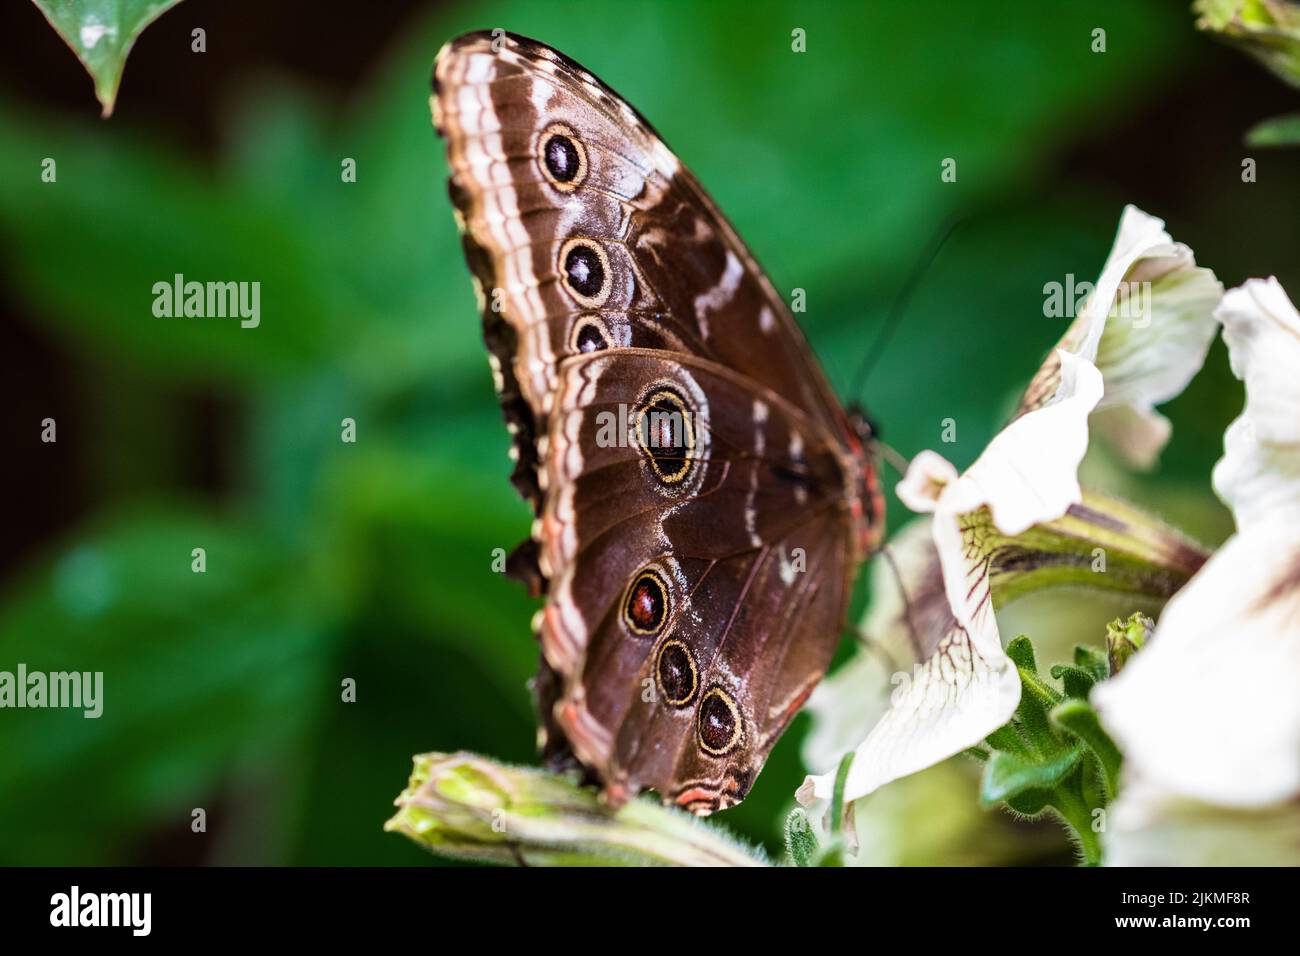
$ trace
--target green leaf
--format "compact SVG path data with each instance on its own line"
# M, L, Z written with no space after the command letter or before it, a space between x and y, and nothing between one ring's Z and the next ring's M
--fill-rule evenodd
M1051 714L1052 722L1065 729L1085 743L1096 757L1103 772L1103 781L1108 799L1114 798L1118 790L1118 779L1122 758L1119 749L1103 729L1093 708L1083 700L1067 700L1054 709Z
M854 752L850 751L844 755L838 768L833 793L830 811L830 816L832 832L837 838L841 835L845 821L844 789L855 756Z
M1006 653L1019 668L1036 673L1036 664L1033 646L1029 638L1022 634L1011 640L1006 647Z
M1272 118L1261 122L1250 129L1245 136L1247 146L1267 147L1300 145L1300 112Z
M271 209L183 164L177 157L125 130L102 132L0 110L0 178L13 186L0 191L0 233L7 245L15 285L36 313L70 337L132 371L146 369L167 380L281 383L321 365L368 323L366 315L338 296L323 263L315 257L309 234ZM258 283L261 322L255 327L241 327L240 317L159 317L153 313L155 283L172 283L178 273L187 280ZM57 161L57 182L46 182L28 172L43 156ZM69 262L75 263L77 282L66 281Z
M1015 812L1026 816L1033 817L1041 813L1051 804L1055 790L1027 789L1006 799L1005 802L1008 807Z
M91 76L105 118L112 114L125 62L137 38L146 27L181 0L33 0L51 25L71 48Z
M1074 662L1076 666L1091 674L1095 682L1104 681L1110 674L1110 666L1107 652L1095 647L1084 645L1076 645L1074 652Z
M1019 731L1027 737L1032 751L1040 757L1053 758L1061 751L1062 745L1049 721L1048 711L1060 701L1061 695L1040 678L1037 671L1032 643L1026 636L1020 635L1008 644L1007 653L1017 665L1022 687L1021 697L1015 713Z
M1027 757L1031 757L1031 750L1013 721L1001 727L988 735L986 739L988 744L996 751L1003 751Z
M1078 763L1082 755L1081 748L1071 748L1052 760L1040 763L1003 752L996 753L986 765L982 780L980 798L983 805L992 806L1000 802L1009 801L1029 791L1041 790L1050 792Z
M1050 673L1053 678L1062 682L1067 697L1086 699L1091 689L1097 681L1092 672L1079 667L1058 664L1051 667Z

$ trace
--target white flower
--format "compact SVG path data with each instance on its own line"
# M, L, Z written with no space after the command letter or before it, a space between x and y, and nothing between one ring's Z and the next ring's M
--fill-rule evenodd
M1120 797L1109 809L1103 839L1106 866L1295 866L1300 860L1300 813L1294 804L1281 804L1262 809L1225 808L1174 795L1136 779L1127 779Z
M914 637L917 663L909 679L895 691L891 705L859 746L845 786L845 801L855 800L888 782L921 769L976 744L1011 717L1019 701L1020 683L1015 667L1003 651L992 602L993 556L983 539L991 529L977 514L987 507L995 532L1008 537L1061 517L1082 498L1076 472L1089 444L1089 417L1101 411L1122 450L1141 463L1151 462L1168 437L1168 424L1153 408L1180 392L1202 363L1215 329L1213 310L1223 290L1211 271L1196 267L1190 249L1173 242L1160 221L1130 206L1123 213L1116 241L1096 286L1077 317L1033 379L1012 422L997 434L972 466L961 474L935 451L918 454L896 492L915 511L933 514L932 533L951 616ZM835 769L822 763L826 773L807 777L797 796L806 804L832 795Z
M1300 316L1276 280L1252 280L1226 294L1218 312L1234 372L1246 382L1245 412L1225 432L1225 454L1214 470L1215 489L1233 511L1238 530L1165 609L1151 642L1118 676L1096 688L1092 697L1105 725L1126 755L1125 784L1113 809L1116 825L1107 840L1109 862L1154 861L1162 846L1170 861L1183 859L1176 842L1134 839L1155 818L1184 836L1193 821L1230 829L1258 824L1257 836L1284 829L1292 834L1289 860L1300 863L1300 844L1293 838L1300 826L1300 595Z

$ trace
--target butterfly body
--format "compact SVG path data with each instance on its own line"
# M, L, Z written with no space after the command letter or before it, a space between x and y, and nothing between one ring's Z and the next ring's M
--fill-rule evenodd
M697 814L732 805L746 794L777 738L824 673L837 642L854 573L882 534L883 505L867 436L842 410L787 307L711 199L637 112L582 67L545 45L513 35L476 33L448 43L434 66L434 123L447 143L453 205L479 298L488 350L516 461L512 481L537 515L531 538L512 555L509 569L547 600L536 621L543 657L536 685L547 757L558 763L575 757L616 804L646 788Z

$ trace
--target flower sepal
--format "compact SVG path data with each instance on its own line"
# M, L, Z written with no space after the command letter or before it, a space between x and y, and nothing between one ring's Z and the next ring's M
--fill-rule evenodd
M385 825L385 830L403 834L430 851L446 856L492 863L537 866L767 866L763 857L709 824L645 798L634 799L616 810L601 801L597 791L566 775L508 765L464 752L453 754L430 753L416 756L408 787L394 800L399 810Z

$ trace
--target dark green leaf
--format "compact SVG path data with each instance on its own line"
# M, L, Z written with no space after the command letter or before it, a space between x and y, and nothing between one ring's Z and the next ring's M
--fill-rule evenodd
M219 784L243 777L265 781L296 773L285 752L299 746L323 706L339 706L339 681L328 672L331 645L328 626L303 590L301 576L288 555L250 531L182 511L157 511L110 520L72 540L48 566L30 574L0 609L0 648L7 670L21 662L31 671L103 673L103 715L92 720L73 710L8 710L0 725L0 819L22 822L8 827L1 850L6 864L87 864L122 862L121 847L148 821L166 821L167 830L187 834L193 807L215 808ZM274 858L281 833L264 832L258 859ZM205 548L206 572L192 571L192 549Z
M1246 145L1258 147L1293 146L1300 145L1300 113L1275 117L1260 123L1250 129L1246 135Z
M34 0L36 5L90 73L105 118L112 113L126 59L137 38L146 27L181 0Z

